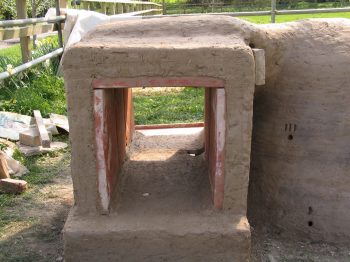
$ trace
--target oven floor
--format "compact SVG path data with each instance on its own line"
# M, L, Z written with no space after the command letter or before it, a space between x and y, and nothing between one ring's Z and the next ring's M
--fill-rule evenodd
M170 129L159 129L136 131L129 153L129 159L124 163L122 173L123 174L122 191L116 194L114 199L118 199L112 206L112 212L115 211L119 214L127 213L130 215L165 214L164 215L178 214L192 212L201 212L213 209L207 166L204 156L203 150L203 128L174 128Z

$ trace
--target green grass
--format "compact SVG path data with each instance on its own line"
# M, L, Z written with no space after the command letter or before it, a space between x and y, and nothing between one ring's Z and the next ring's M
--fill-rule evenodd
M189 14L191 13L226 12L261 11L267 11L271 10L271 2L267 0L265 1L245 2L227 2L223 5L210 6L210 3L206 2L198 3L188 2L190 1L185 2L181 0L167 0L166 3L167 14L178 14L185 13ZM320 2L300 1L296 1L280 2L279 4L277 0L277 10L290 10L311 9L328 8L332 8L349 7L350 3L349 2L341 1L336 2L332 1Z
M295 21L310 18L350 18L350 12L341 12L339 13L333 13L313 14L307 14L287 15L277 15L276 18L276 22L279 23ZM271 17L269 16L251 16L249 17L241 17L241 18L253 23L262 24L272 23L271 22Z
M0 83L0 110L15 112L27 115L31 115L34 109L40 110L43 116L47 117L49 113L66 114L66 105L63 78L56 76L58 65L58 59L54 58L46 62L31 68L25 71L6 79ZM14 67L21 64L20 49L19 44L11 47L0 50L0 71L5 71L10 65ZM32 53L33 58L39 57L52 51L58 47L58 41L57 37L48 37L39 41L42 43Z
M14 60L19 62L21 59L21 55L20 44L17 44L10 47L1 49L0 50L0 57L3 56Z
M134 93L134 104L135 124L154 124L177 123L183 123L203 121L204 109L204 88L186 88L180 91L159 92L139 93Z

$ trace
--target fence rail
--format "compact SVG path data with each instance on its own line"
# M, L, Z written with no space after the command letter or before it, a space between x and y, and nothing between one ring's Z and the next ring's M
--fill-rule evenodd
M219 14L224 14L238 17L241 16L271 16L271 22L274 23L277 15L302 14L333 13L344 12L350 12L350 0L340 0L326 1L318 3L317 0L314 2L308 2L296 0L290 1L278 1L274 0L266 1L258 1L246 0L236 1L233 3L216 2L213 0L210 2L195 4L188 3L180 4L166 4L163 6L164 12L162 13L169 15L188 15L200 13L208 13L216 15Z
M31 61L23 64L12 69L11 72L7 72L7 71L0 73L0 80L3 80L11 76L19 73L45 61L52 58L59 56L63 54L63 48L59 48L54 51L47 54Z
M80 0L80 5L75 5L81 9L92 10L99 10L105 14L113 14L111 15L140 11L153 9L153 13L161 14L163 12L162 7L164 7L160 4L152 2L137 1L121 0Z
M66 19L65 15L59 15L61 16L56 16L45 18L44 17L40 18L32 18L24 19L10 20L0 21L0 27L5 27L20 26L33 24L40 23L53 23L62 22Z
M274 15L272 14L279 15L300 14L307 14L328 13L350 12L350 7L346 7L342 8L332 8L316 9L312 9L290 10L278 10L262 11L230 12L220 12L213 13L211 12L207 14L214 15L226 15L235 17L250 16L259 16ZM189 13L187 14L172 14L157 16L158 17L166 17L187 16L200 15L202 14L194 13ZM150 17L148 18L152 18L154 17ZM144 17L147 18L149 17Z

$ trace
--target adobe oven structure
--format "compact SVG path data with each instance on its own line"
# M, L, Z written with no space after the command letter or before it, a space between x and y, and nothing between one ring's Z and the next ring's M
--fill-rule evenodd
M75 202L64 229L66 261L250 261L250 227L247 216L253 225L284 228L287 234L295 230L302 235L322 240L349 239L350 229L346 222L350 217L348 191L350 187L348 152L344 138L349 138L350 109L346 106L350 96L347 88L350 81L350 55L349 38L350 24L348 20L307 20L290 24L260 26L225 16L188 16L114 22L99 26L76 44L66 50L63 60L65 83L67 92L72 158L71 164ZM131 87L151 87L188 86L205 88L205 149L212 194L212 207L202 211L166 214L158 213L145 217L124 213L112 208L123 188L123 175L121 171L133 138L134 126Z

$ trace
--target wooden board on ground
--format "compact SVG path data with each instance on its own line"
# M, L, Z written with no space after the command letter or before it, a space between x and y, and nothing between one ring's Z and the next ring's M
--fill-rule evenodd
M50 148L45 148L41 146L28 146L17 143L19 151L26 156L30 156L43 154L45 153L57 151L65 148L68 146L67 143L61 142L52 142Z
M0 151L0 179L9 178L10 178L8 165L5 157L5 153L4 153Z
M50 148L50 145L51 143L49 135L43 122L43 120L41 114L39 110L34 110L34 117L36 122L40 137L41 142L41 146L44 148Z
M23 180L11 179L12 178L7 178L5 179L0 179L0 192L6 193L19 194L23 192L27 189L27 182Z

